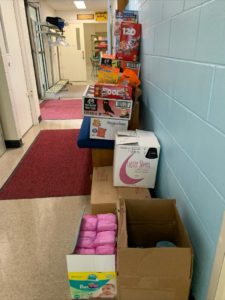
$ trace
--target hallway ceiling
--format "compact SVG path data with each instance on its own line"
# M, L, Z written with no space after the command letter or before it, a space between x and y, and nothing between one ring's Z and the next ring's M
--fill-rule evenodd
M45 0L47 4L55 10L64 11L74 11L82 13L82 12L89 11L100 11L107 10L107 0L84 0L87 8L86 10L77 10L73 2L73 0Z

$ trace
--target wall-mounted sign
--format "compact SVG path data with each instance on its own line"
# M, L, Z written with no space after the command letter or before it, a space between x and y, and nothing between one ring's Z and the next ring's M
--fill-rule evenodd
M77 14L77 20L93 20L94 18L94 14Z
M95 12L95 20L99 22L106 22L107 20L107 11L103 11L101 12Z

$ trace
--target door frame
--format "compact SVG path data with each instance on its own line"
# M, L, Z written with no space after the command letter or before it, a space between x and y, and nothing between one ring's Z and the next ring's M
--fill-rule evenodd
M40 21L41 22L40 16L39 5L35 3L28 2L28 0L25 0L25 8L27 20L31 49L32 55L35 74L37 90L38 91L38 95L41 99L44 98L46 90L49 88L49 83L48 76L46 59L45 54L44 42L41 33L37 34L36 38L34 37L33 30L33 24L31 23L31 19L29 13L29 7L30 7L34 8L36 12L37 20L38 21L36 25L37 26L36 31L42 32L41 31ZM44 75L44 87L42 84L39 66L41 63ZM35 39L39 39L40 47L41 48L39 52L40 55L41 53L41 61L38 56L38 51Z

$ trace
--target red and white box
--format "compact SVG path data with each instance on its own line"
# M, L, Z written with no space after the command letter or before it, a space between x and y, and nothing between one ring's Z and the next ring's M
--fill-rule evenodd
M94 86L94 96L96 97L114 99L118 99L131 100L132 98L132 87L130 86L114 84L96 83Z
M160 146L158 141L156 137L153 132L144 131L140 130L134 131L118 131L116 135L115 142L114 156L113 171L113 185L116 186L138 187L149 188L154 188L160 151Z
M88 86L83 97L83 116L98 117L104 118L119 119L130 120L132 114L132 110L133 100L129 100L104 98L95 97L94 94L94 87L92 86Z
M119 49L117 50L116 57L118 59L129 61L137 61L138 59L139 50L141 35L141 24L138 24L126 22L122 22L121 27L120 36L120 40Z

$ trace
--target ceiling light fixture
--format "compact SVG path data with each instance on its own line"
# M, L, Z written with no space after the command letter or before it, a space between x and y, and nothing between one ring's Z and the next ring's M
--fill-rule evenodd
M84 1L82 0L78 0L73 2L75 3L74 4L77 8L78 9L86 9L86 6Z

